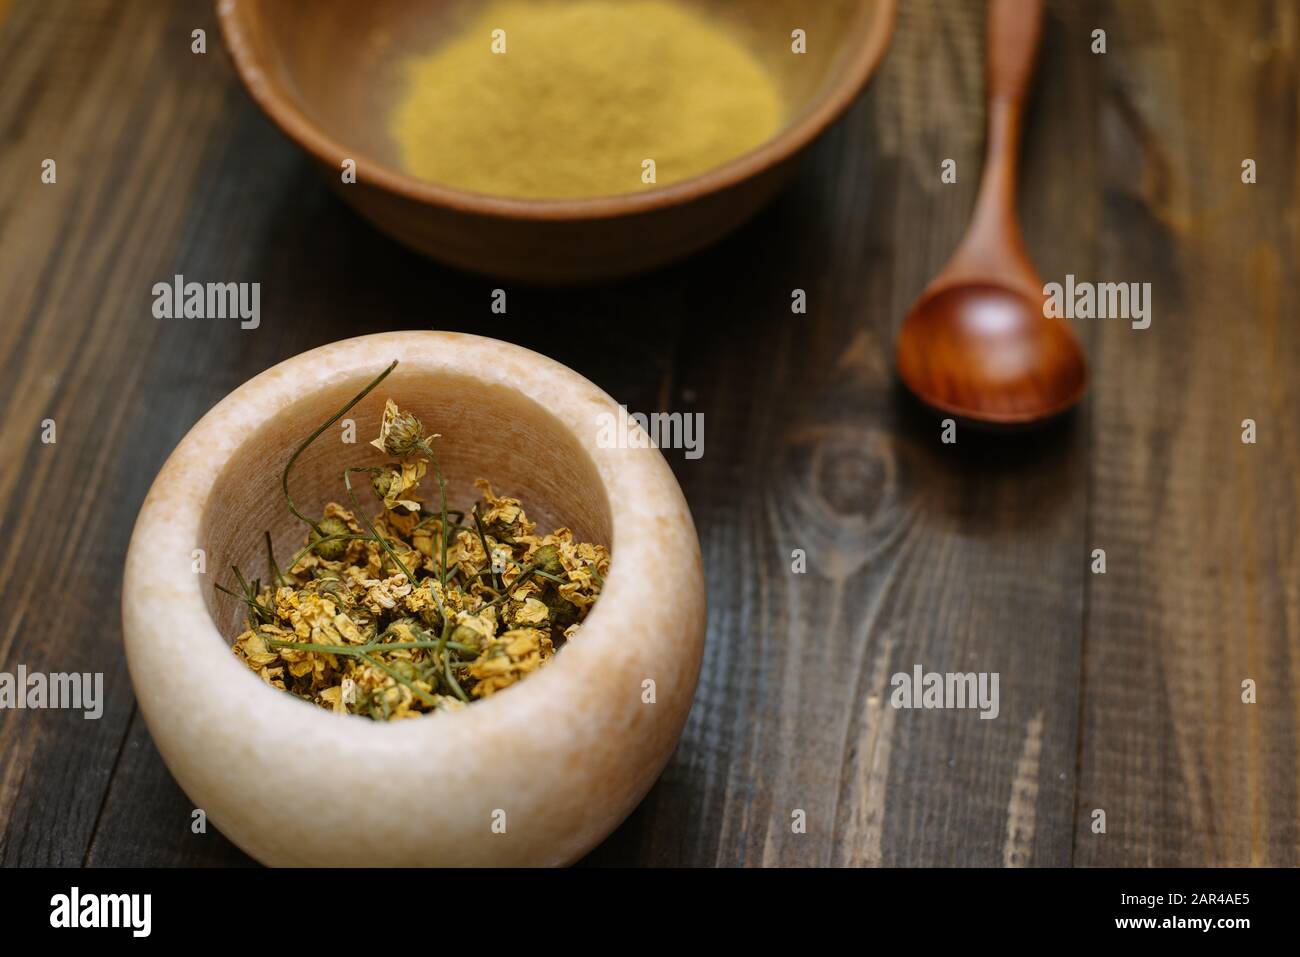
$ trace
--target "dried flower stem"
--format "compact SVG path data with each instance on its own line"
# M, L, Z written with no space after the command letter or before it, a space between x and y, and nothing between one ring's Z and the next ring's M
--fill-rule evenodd
M263 641L269 648L288 648L316 653L354 655L401 650L426 650L447 648L476 655L480 650L463 643L449 641L445 643L437 639L403 642L371 642L359 645L336 646L262 637ZM463 664L471 664L472 660Z
M491 571L496 593L499 593L503 586L500 576L497 572L492 553L489 548L479 512L477 502L472 509L475 526L477 530L481 545L484 551L487 564L486 569Z
M288 567L291 573L301 559L324 544L336 541L369 541L373 540L371 535L349 534L337 534L318 538L297 552Z
M464 702L468 702L469 698L456 679L452 671L452 663L448 658L444 657L444 670L446 679L459 699Z
M488 608L494 607L501 602L510 598L516 589L537 571L536 567L532 565L528 565L508 588L494 600L485 604L479 609L480 613Z
M275 558L271 536L269 531L264 532L268 560L269 572L272 575L275 586L278 587L284 583L286 579Z
M413 588L418 588L419 584L411 572L396 554L385 538L383 538L365 514L357 498L350 481L350 474L355 473L363 473L374 474L383 470L373 467L349 467L344 470L344 483L349 498L353 505L356 515L369 532L371 536L383 549L387 555L408 579ZM441 604L440 599L438 603L441 611ZM438 594L434 593L436 599Z
M437 706L437 699L425 692L395 670L378 660L362 654L361 659L372 666L382 671L399 683L408 688L426 704L433 707Z
M399 363L395 359L389 366L297 447L291 456L282 474L282 491L289 509L293 514L320 535L320 531L316 522L302 514L295 505L289 493L289 475L298 457L322 434L354 407L385 379Z
M440 466L439 460L436 454L428 443L422 440L415 445L417 450L423 452L428 456L434 467L435 475L440 490L440 517L441 521L440 536L440 582L445 590L447 583L447 549L449 529L446 490L446 484Z

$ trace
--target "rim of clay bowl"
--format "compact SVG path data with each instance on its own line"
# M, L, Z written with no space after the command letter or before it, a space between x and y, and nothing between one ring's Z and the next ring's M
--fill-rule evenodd
M884 54L895 28L897 0L872 0L861 5L853 32L863 37L821 98L789 125L754 149L720 166L688 179L642 192L577 199L524 199L474 192L429 182L399 171L344 146L300 110L292 96L286 95L257 61L243 23L240 0L216 0L220 28L242 83L262 109L285 134L327 166L338 167L345 158L353 158L367 183L418 202L476 214L517 220L576 221L600 219L636 214L685 203L738 184L794 156L812 142L846 111L865 87Z
M413 331L372 334L326 345L283 361L233 390L190 430L163 466L142 505L128 551L123 589L123 626L130 674L140 708L169 768L187 793L231 839L260 860L321 863L286 836L281 845L248 838L249 822L217 817L222 777L231 762L249 762L263 773L251 787L264 803L288 798L279 782L266 780L296 753L309 752L327 767L347 767L346 781L378 779L411 784L435 766L474 780L506 802L527 786L505 757L466 774L462 763L471 753L546 755L559 739L589 743L591 766L559 763L573 752L560 745L554 773L589 775L615 795L596 841L613 830L653 784L676 744L694 695L702 653L705 601L699 544L687 504L668 464L656 448L598 448L596 414L619 410L612 398L573 370L538 353L499 340L459 333ZM602 594L584 622L582 635L526 681L458 711L388 723L332 713L268 685L238 660L212 618L204 594L217 568L195 575L190 564L214 486L231 456L281 410L319 388L366 381L396 357L399 372L466 374L522 395L559 423L589 454L610 503L612 563ZM526 837L514 861L569 862L595 845L578 835L562 846L530 847ZM604 741L613 722L652 742L653 757L634 766ZM639 695L651 661L657 686L656 715L647 718ZM296 769L298 786L330 790L333 771ZM463 849L456 862L475 861L474 851ZM469 811L450 807L450 825Z

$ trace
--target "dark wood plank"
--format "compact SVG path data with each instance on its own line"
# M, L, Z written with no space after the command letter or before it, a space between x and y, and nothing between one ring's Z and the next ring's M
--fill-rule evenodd
M982 5L917 3L906 5L882 76L844 124L824 142L797 185L762 221L706 257L696 297L711 322L695 324L679 360L678 388L696 394L710 440L706 455L678 470L702 532L710 599L710 633L700 690L683 742L659 787L600 859L702 864L1069 864L1082 610L1086 427L1071 422L1031 448L961 434L956 449L941 447L939 425L901 401L892 382L892 341L902 314L963 231L975 192L982 148ZM1052 149L1072 123L1066 103L1091 104L1095 78L1077 45L1081 24L1052 17L1046 57L1055 67L1034 112L1026 216L1040 225L1069 218L1081 223L1077 235L1031 229L1031 244L1045 270L1091 261L1094 197L1062 184L1092 167L1089 148ZM920 663L928 670L1001 672L1002 714L989 722L971 713L894 711L888 704L890 674ZM790 292L797 287L810 291L809 315L790 315ZM940 185L940 162L958 159L958 185ZM791 552L806 549L809 572L791 574ZM792 813L807 814L807 834L793 833Z
M1138 332L1119 322L1098 326L1091 541L1108 552L1108 573L1091 578L1086 651L1085 714L1075 857L1082 865L1295 865L1300 862L1300 548L1300 436L1294 422L1300 403L1300 329L1297 325L1297 201L1300 16L1294 3L1115 4L1107 8L1110 50L1104 59L1109 81L1103 116L1106 236L1099 269L1105 279L1152 282L1152 327ZM1258 444L1243 445L1241 422L1250 417L1258 424ZM1241 682L1249 677L1258 684L1258 704L1243 704ZM1258 184L1241 183L1241 161L1258 161ZM1093 810L1106 812L1106 834L1092 833Z
M7 671L22 663L35 670L104 672L106 701L103 718L92 723L68 712L4 712L0 717L0 861L9 864L81 864L134 706L121 649L118 616L121 562L127 536L164 436L137 436L134 414L145 388L140 357L150 351L156 327L140 308L180 227L185 206L174 199L196 190L208 138L221 136L222 92L201 86L158 87L157 77L183 73L189 50L168 43L184 22L151 5L84 4L72 9L23 2L9 10L0 39L6 78L0 97L0 191L5 255L0 258L0 296L7 320L0 325L0 402L6 408L0 474L0 534L9 545L0 556L0 589L7 610L0 631L0 660ZM48 156L58 161L56 184L40 184L41 161ZM38 440L44 418L57 422L57 443L47 446Z
M243 853L208 822L196 833L195 809L168 772L137 710L134 714L104 802L104 811L85 855L86 866L146 867L150 866L256 866L256 862Z

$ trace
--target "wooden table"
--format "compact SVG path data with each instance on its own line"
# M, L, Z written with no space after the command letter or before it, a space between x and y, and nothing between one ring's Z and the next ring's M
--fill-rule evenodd
M891 340L907 307L950 252L971 210L982 147L982 5L906 0L883 71L778 202L751 226L693 260L634 281L583 289L510 288L508 317L490 313L491 282L435 267L375 233L342 206L237 85L206 3L15 1L0 22L0 401L4 405L0 465L0 670L104 671L107 701L101 721L59 711L0 713L0 861L8 865L249 864L219 833L191 834L191 805L166 772L137 711L123 659L118 612L122 558L139 504L164 458L201 414L245 379L306 348L363 333L417 326L466 330L517 341L575 367L632 409L704 413L705 456L668 453L698 522L709 582L709 636L694 711L671 764L642 806L588 861L601 864L1175 865L1300 863L1300 373L1297 91L1300 86L1300 9L1293 1L1053 3L1026 146L1022 208L1030 251L1047 279L1152 282L1153 324L1142 332L1121 319L1076 322L1093 364L1093 390L1079 413L1043 434L993 441L962 430L954 447L900 394L891 370ZM153 319L151 286L174 276L262 282L262 325ZM891 676L919 665L937 672L998 672L1000 715L891 708ZM794 288L808 291L807 315L790 313ZM189 52L196 27L207 29L209 53ZM41 184L42 159L57 159L57 183ZM43 419L56 420L57 443L40 442ZM946 158L957 161L957 184L939 181ZM1090 52L1095 28L1107 31L1107 53ZM1242 184L1245 158L1256 160L1258 183ZM792 573L792 550L806 551L807 573ZM1243 680L1256 682L1258 703L1243 703ZM1091 573L1097 548L1106 550L1106 574ZM1256 421L1257 443L1241 441L1246 418Z

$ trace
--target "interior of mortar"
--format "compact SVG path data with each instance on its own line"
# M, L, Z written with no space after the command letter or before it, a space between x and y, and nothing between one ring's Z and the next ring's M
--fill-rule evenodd
M290 492L301 513L317 519L330 500L351 508L342 478L344 467L381 465L394 460L367 443L378 436L385 398L392 398L402 410L416 413L427 432L442 436L432 442L446 479L449 509L469 509L477 499L476 478L488 478L496 494L520 499L539 535L565 525L580 539L613 547L610 506L595 466L585 449L543 406L513 390L458 374L404 373L400 366L338 423L326 430L297 460L290 477ZM219 632L229 642L243 630L244 605L215 588L217 583L238 592L232 564L249 580L269 578L264 532L270 531L277 561L283 566L306 543L307 527L289 512L280 488L280 474L296 447L368 383L368 375L323 387L280 411L247 438L218 475L201 521L200 544L207 556L206 603ZM353 489L371 519L382 509L364 474L352 474ZM433 468L420 485L425 507L440 507ZM343 421L355 421L355 444L344 443Z

